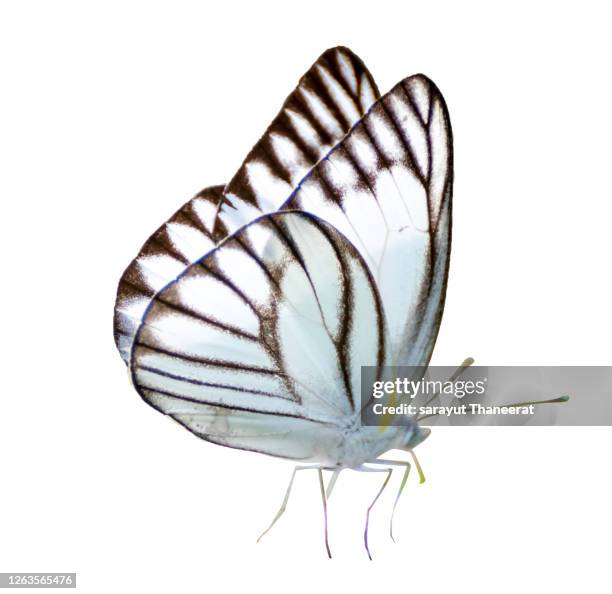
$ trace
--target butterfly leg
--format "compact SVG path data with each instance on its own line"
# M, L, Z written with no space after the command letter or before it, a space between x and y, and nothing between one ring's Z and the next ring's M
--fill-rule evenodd
M267 534L270 530L283 514L285 512L286 508L289 498L296 474L299 470L314 469L321 468L317 465L298 465L294 467L289 484L286 491L283 501L280 508L271 523L265 531L258 537L257 542L261 540L265 534Z
M363 466L354 469L363 472L386 472L387 475L382 485L374 499L367 510L364 534L364 543L369 559L372 560L372 556L369 548L368 539L368 533L370 514L373 507L386 487L391 477L393 470L392 468L371 468Z
M381 459L372 461L373 464L382 464L406 467L393 505L390 523L390 536L394 543L395 539L393 533L393 522L396 509L398 502L407 482L411 468L411 464L406 461L401 461Z
M318 467L318 474L324 514L324 529L325 545L328 557L331 559L332 557L329 545L328 534L328 527L327 504L327 500L323 478L322 469Z
M330 497L337 480L341 471L342 470L334 470L327 487L326 492L326 497L328 501Z

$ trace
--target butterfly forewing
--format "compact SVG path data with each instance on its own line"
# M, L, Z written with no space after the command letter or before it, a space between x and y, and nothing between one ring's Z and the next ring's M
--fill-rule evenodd
M232 180L225 188L217 186L204 190L180 209L148 240L125 272L119 284L115 309L115 340L122 357L127 363L135 329L154 294L183 271L185 267L205 254L227 235L265 212L272 212L290 195L298 181L336 143L379 96L374 80L361 60L347 48L337 47L325 51L303 77L263 136L253 148ZM222 203L224 213L221 218L216 215Z
M226 188L217 223L233 231L261 214L275 211L283 203L303 177L348 131L366 112L379 96L378 90L372 77L361 60L347 48L337 47L325 51L303 77L263 136L253 148L236 174Z
M302 209L321 217L343 233L363 256L380 292L390 337L387 365L423 365L428 362L439 325L445 291L450 242L451 191L452 187L451 129L443 99L433 83L425 77L418 75L404 80L377 102L336 147L310 171L281 209Z
M135 332L153 296L184 270L190 264L212 249L215 243L212 238L212 232L219 201L223 190L223 186L214 186L204 190L194 197L179 210L147 240L136 257L124 272L118 286L115 308L114 325L115 340L124 362L128 362Z

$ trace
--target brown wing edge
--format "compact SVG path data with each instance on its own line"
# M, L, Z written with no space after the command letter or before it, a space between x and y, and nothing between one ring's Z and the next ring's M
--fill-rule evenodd
M320 72L322 66L338 81L351 99L360 119L380 96L378 88L372 76L361 59L348 48L340 46L327 49L300 79L292 93L288 96L274 120L248 154L243 163L226 187L225 194L232 194L250 206L257 206L256 192L249 182L247 172L248 165L257 162L262 163L279 178L293 186L328 152L329 148L338 142L350 129L358 119L350 119L330 93ZM281 163L271 142L272 135L280 135L292 140L300 152L300 166L297 173L290 171ZM303 95L304 91L314 94L334 116L341 129L338 134L330 134L305 100ZM308 145L295 130L289 113L298 114L320 138L323 144L317 148ZM351 84L347 81L341 65L351 68L355 76L356 85L351 88ZM235 208L225 197L220 207ZM370 89L372 98L362 92L367 85Z
M175 243L169 232L168 226L173 224L185 226L201 236L203 245L210 243L211 249L216 242L213 233L214 220L223 194L224 185L217 185L205 188L189 200L153 233L142 246L137 255L123 272L117 288L114 310L113 329L115 343L125 363L128 364L131 345L140 320L126 312L139 301L139 308L144 312L148 303L162 286L155 288L147 281L142 269L143 262L156 256L164 256L185 267L198 258L188 258ZM160 284L170 282L174 278L164 278L160 273ZM202 209L203 204L210 205ZM201 257L205 252L196 256Z

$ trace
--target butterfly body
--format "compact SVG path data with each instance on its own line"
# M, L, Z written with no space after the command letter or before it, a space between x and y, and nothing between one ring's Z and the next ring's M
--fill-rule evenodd
M356 418L353 426L344 430L339 437L336 447L332 449L327 449L327 454L334 453L324 465L327 468L333 469L356 468L360 467L364 464L372 462L390 450L395 449L406 450L411 448L424 439L422 431L417 424L409 419L406 420L406 426L379 427L375 426L362 426Z

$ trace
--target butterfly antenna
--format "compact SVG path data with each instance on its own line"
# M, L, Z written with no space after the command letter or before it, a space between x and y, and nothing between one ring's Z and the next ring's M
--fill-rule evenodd
M557 398L550 399L544 400L537 400L520 402L508 404L500 405L503 406L512 408L515 407L519 407L532 405L547 404L563 403L568 402L570 398L569 395L564 395Z
M473 357L467 357L462 363L449 378L446 382L453 382L461 376L469 367L473 365L475 361ZM434 393L431 397L425 404L424 406L429 405L435 398L439 396L439 393ZM426 416L432 416L431 414ZM421 420L420 418L416 420Z
M456 380L460 375L464 373L464 371L474 364L475 360L471 357L467 357L457 369L454 373L449 379L451 382Z

